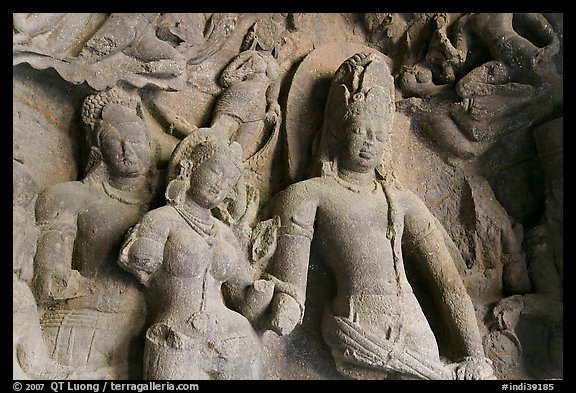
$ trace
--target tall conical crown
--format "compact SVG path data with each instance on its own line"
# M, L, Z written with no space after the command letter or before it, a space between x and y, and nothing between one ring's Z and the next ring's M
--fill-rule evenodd
M375 52L356 54L345 61L337 70L332 81L325 110L325 119L332 116L337 120L359 113L368 112L383 116L387 116L395 111L394 102L394 81L384 55Z
M347 120L360 114L369 114L382 117L383 127L389 127L392 123L395 110L395 90L394 81L388 65L386 56L378 52L357 53L342 63L335 73L329 91L324 113L324 120L321 128L317 146L318 157L321 175L327 174L335 161L341 134L345 130L343 126Z

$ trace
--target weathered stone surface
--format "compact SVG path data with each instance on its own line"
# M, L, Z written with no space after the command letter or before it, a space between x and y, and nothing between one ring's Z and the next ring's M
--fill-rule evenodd
M563 14L547 13L112 13L17 14L13 14L13 175L14 179L13 372L14 379L411 379L527 379L563 378Z

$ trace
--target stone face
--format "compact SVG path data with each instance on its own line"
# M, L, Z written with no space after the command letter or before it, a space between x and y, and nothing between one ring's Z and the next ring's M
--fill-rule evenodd
M563 14L515 13L347 13L97 13L17 14L13 14L13 241L13 379L563 379Z

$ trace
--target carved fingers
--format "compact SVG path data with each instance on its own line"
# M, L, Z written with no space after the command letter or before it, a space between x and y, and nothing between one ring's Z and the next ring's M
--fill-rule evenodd
M270 124L275 124L279 121L281 113L281 109L278 103L276 102L270 104L267 111L265 115L265 121Z
M457 363L453 371L453 377L457 380L491 380L496 379L492 365L492 363L489 359L481 357L466 357L462 362Z

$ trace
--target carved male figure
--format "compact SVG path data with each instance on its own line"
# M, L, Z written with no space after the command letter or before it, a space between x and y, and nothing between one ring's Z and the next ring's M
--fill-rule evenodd
M385 179L380 165L394 113L394 87L392 77L382 56L375 54L356 54L343 63L336 73L330 89L319 143L321 167L321 176L295 183L279 195L276 206L281 222L277 247L267 278L275 282L275 292L271 307L271 329L282 335L290 333L303 319L309 254L313 243L335 279L337 293L325 311L322 326L323 338L330 348L339 371L352 378L491 379L494 371L485 357L473 305L449 251L446 234L440 224L416 195ZM442 361L435 336L408 279L404 263L409 259L415 263L414 269L434 303L436 315L443 320L449 330L458 358L446 363Z
M134 362L139 358L138 347L132 343L143 336L145 313L145 299L136 280L117 266L116 261L125 233L149 208L153 201L156 180L152 146L144 120L138 116L139 101L119 87L87 97L83 106L83 119L88 127L87 139L91 149L85 179L54 184L40 195L36 207L36 217L40 232L35 260L36 270L33 284L39 305L47 309L42 318L41 325L52 356L60 365L74 365L85 378L132 379L140 376Z

